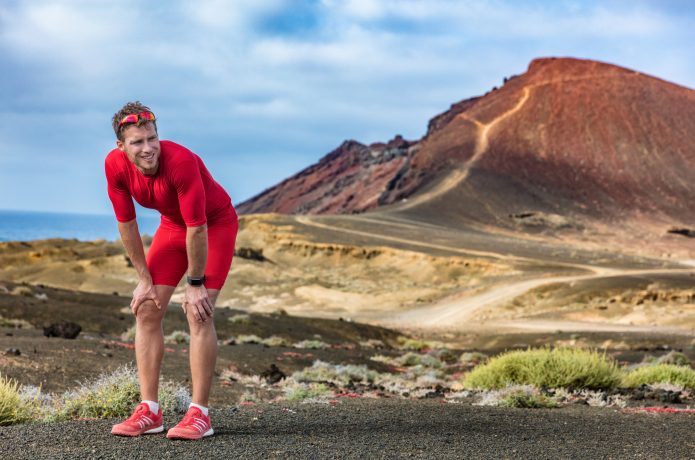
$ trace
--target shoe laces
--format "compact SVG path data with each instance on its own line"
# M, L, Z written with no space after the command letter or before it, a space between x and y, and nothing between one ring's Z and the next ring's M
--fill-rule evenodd
M149 413L149 408L142 404L139 404L133 413L128 419L128 421L131 421L136 422Z
M187 412L182 421L181 424L187 426L199 426L201 429L203 425L207 427L209 426L209 422L206 419L202 412L196 408L192 408Z

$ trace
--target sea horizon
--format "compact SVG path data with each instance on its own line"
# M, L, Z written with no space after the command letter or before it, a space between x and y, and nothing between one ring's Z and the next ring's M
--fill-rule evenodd
M94 214L67 212L20 210L0 210L0 242L19 241L30 241L54 238L75 239L82 241L107 240L111 241L120 239L116 217L111 214ZM153 235L159 223L159 217L140 212L137 217L140 233Z

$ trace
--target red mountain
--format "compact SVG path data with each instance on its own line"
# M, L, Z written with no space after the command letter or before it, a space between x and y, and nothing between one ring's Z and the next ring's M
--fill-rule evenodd
M392 203L405 211L440 220L467 218L501 224L511 214L527 211L542 211L566 215L575 213L602 219L613 219L630 214L648 213L662 220L683 223L695 223L695 91L635 71L599 62L567 58L546 58L532 61L526 73L505 80L505 85L482 96L461 101L430 121L427 135L413 143L398 137L385 144L365 145L348 140L317 163L238 206L241 213L268 212L307 214L362 212Z

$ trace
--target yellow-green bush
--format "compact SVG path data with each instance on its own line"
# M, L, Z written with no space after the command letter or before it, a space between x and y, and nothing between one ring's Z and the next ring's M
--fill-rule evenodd
M328 386L322 383L314 383L302 384L289 385L284 388L285 398L288 401L302 401L308 399L324 399L333 395L333 393Z
M615 361L598 352L579 349L564 348L554 349L542 348L508 352L490 359L487 363L478 366L466 375L463 383L466 388L499 389L512 384L529 384L537 387L603 389L613 388L620 383L622 376L621 370Z
M668 383L682 386L688 388L695 388L695 370L684 366L669 364L660 364L656 365L651 365L640 367L629 372L625 375L622 381L622 386L631 388L646 384Z
M20 386L16 381L0 376L0 426L6 426L24 422L28 419L28 413L27 408L20 396Z

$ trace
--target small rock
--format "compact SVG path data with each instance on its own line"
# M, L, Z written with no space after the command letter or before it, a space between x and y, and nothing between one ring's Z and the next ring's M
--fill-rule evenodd
M9 348L5 351L5 355L10 356L19 356L21 355L21 351L17 348Z
M673 404L678 404L682 402L680 398L680 392L674 391L660 390L656 392L657 398L661 402Z
M80 325L76 323L67 321L59 321L61 322L54 323L48 326L44 327L44 336L49 337L59 337L69 339L74 339L78 336L82 329Z
M274 364L270 364L269 368L261 373L260 376L265 379L268 384L274 384L286 378L286 375Z

